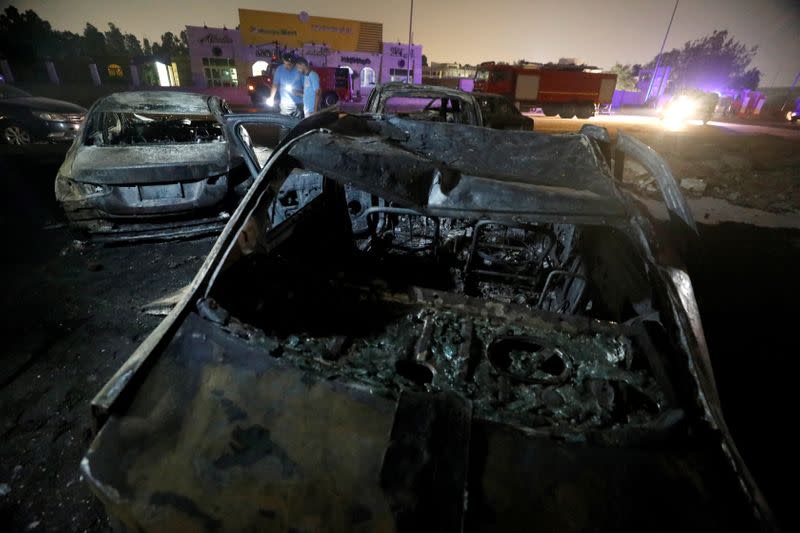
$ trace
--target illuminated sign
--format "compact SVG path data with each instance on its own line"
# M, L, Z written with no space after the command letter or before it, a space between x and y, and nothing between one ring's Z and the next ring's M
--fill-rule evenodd
M363 58L351 56L340 56L341 62L346 63L366 65L370 65L372 61L368 58Z
M382 24L342 19L311 16L307 13L293 14L244 9L239 9L240 30L244 44L257 45L275 41L290 48L300 48L307 44L322 43L328 48L346 51L380 52L382 41Z

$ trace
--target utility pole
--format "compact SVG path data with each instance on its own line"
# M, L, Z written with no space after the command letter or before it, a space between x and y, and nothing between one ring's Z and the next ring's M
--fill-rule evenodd
M800 72L798 72L792 83L792 84L787 92L786 97L783 104L781 108L781 112L784 112L789 104L791 94L794 89L797 85L800 78Z
M660 65L661 59L666 42L679 2L679 0L676 0L674 8L658 55L656 60L656 64L648 86L648 89L644 100L646 104L649 99L655 78L658 73L658 70ZM660 86L662 85L660 82Z
M412 47L412 36L413 14L414 0L411 0L409 22L408 50L407 65L406 63L407 71L407 83L412 83L411 77L412 73L411 68L413 64Z

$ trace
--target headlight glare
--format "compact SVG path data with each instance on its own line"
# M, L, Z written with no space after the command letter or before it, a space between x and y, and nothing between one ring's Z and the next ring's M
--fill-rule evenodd
M63 122L68 121L68 117L64 114L48 112L34 112L34 115L42 119L47 121L58 122Z

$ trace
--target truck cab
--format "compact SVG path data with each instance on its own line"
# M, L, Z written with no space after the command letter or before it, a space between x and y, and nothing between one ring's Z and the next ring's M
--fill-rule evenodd
M270 62L266 70L262 70L262 74L247 77L247 85L248 95L253 105L258 106L265 105L266 101L269 96L272 85L273 76L278 64L275 62Z

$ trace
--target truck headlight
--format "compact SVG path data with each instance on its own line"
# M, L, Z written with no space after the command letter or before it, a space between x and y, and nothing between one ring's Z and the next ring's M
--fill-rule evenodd
M696 115L699 108L697 101L691 98L685 96L681 96L671 102L664 108L663 115L664 126L669 129L682 129L685 122Z
M675 121L681 121L690 118L697 111L697 103L692 99L684 97L679 97L678 99L668 105L665 110L665 119Z

